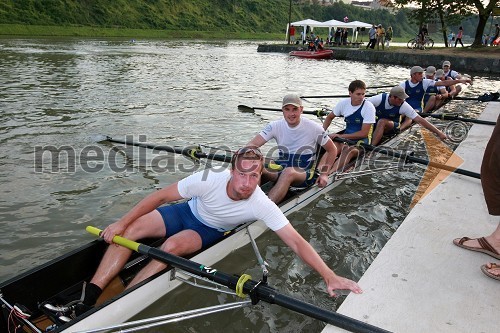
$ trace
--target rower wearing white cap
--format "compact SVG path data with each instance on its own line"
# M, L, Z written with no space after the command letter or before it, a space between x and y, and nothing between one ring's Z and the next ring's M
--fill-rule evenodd
M411 106L418 112L422 112L423 106L423 99L425 92L429 86L448 86L455 85L459 83L469 83L473 82L469 78L463 79L440 81L436 81L428 79L424 79L423 75L425 71L422 67L418 66L413 66L410 71L410 79L402 82L400 86L404 88L406 93L409 97L406 101ZM405 120L401 127L401 131L407 127L411 124L411 121Z
M389 94L385 93L379 94L366 99L375 106L377 119L372 139L372 144L377 145L381 140L384 134L397 134L400 130L400 117L403 115L419 124L437 135L441 140L445 140L447 137L445 134L419 115L417 113L405 100L408 96L401 86L395 86L390 90Z
M439 109L444 103L448 97L448 93L446 87L433 86L429 86L426 91L424 97L424 107L423 112L425 113ZM425 73L425 78L437 81L435 76L436 72L436 67L432 66L427 66Z
M447 79L451 79L455 80L463 78L462 77L462 75L458 72L454 70L451 69L451 62L447 60L443 62L442 68ZM458 86L455 86L454 92L450 93L450 97L455 97L461 92L462 88L460 85L456 85Z

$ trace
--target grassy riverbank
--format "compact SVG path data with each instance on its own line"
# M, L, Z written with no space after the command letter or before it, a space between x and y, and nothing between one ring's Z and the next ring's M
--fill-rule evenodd
M284 40L284 34L280 33L262 33L240 32L210 31L169 30L136 29L116 28L109 28L82 26L53 26L31 25L9 24L0 24L0 36L45 37L117 37L140 38L191 39L236 39L259 40Z

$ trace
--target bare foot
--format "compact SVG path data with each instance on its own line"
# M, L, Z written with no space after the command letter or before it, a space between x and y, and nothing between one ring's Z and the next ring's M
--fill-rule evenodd
M487 276L492 278L495 279L500 280L500 265L499 265L495 263L487 263L481 267L481 269Z

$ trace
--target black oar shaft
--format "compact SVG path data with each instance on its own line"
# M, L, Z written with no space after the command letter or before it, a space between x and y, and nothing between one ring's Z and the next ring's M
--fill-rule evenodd
M481 97L468 97L456 96L452 99L457 100L473 101L488 102L500 102L500 99L489 99L491 100L486 99L482 100Z
M194 148L178 148L170 146L150 144L141 142L130 141L111 138L112 137L107 137L106 141L134 146L151 149L165 151L178 154L181 154L188 157L199 158L203 158L211 160L219 161L228 163L231 162L231 156L225 155L214 154L210 153L208 154L198 151Z
M362 333L387 333L388 331L352 318L333 312L318 307L309 303L281 294L274 289L265 284L261 284L253 280L247 280L243 286L243 293L248 294L254 292L257 299L272 304L276 304L286 308L311 317L353 332ZM129 240L120 236L115 236L112 241L117 244L165 263L175 267L210 280L223 285L235 291L240 277L236 275L230 275L211 268L187 259L170 254L159 249ZM88 232L99 236L102 231L97 228L90 226L86 228Z
M254 110L260 110L271 111L282 112L282 109L277 108L257 107L251 107L244 105L238 105L238 109L243 112L254 112ZM303 110L302 113L305 114L314 115L318 117L326 116L330 112L322 110L313 111L307 110Z
M353 332L389 332L379 328L340 314L323 309L309 303L281 294L274 289L264 284L259 284L253 280L248 280L243 287L244 294L249 294L253 289L256 293L257 299L271 304L275 304L296 312L303 314L322 321ZM138 248L138 252L169 264L180 269L205 278L228 287L235 291L240 276L234 275L229 275L190 260L169 254L159 249L150 247L142 244Z
M300 96L301 99L306 99L323 98L344 98L351 97L348 95L325 95L321 96L322 95L318 96ZM368 94L364 96L367 97L376 96L373 94Z
M475 178L480 179L480 174L470 171L450 166L443 164L430 161L425 159L414 157L405 153L401 153L393 150L382 148L384 147L378 147L363 143L359 143L356 141L337 137L332 140L345 143L352 145L359 145L364 148L368 150L384 154L390 156L398 158L403 158L405 162L408 161L430 166L456 173L468 176Z
M438 119L447 120L457 120L465 122L466 122L489 125L496 125L496 122L477 119L472 119L461 117L454 115L439 114L425 113L420 113L418 114L422 117L430 117Z

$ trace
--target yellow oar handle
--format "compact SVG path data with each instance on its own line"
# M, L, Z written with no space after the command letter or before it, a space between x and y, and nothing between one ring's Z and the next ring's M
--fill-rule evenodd
M140 244L134 241L124 238L120 236L114 236L112 241L116 244L120 245L134 251L138 252L138 248ZM92 226L86 226L86 231L94 235L99 237L102 231L102 230Z
M273 163L272 162L267 165L267 168L275 171L280 171L284 168L280 165L275 163Z

